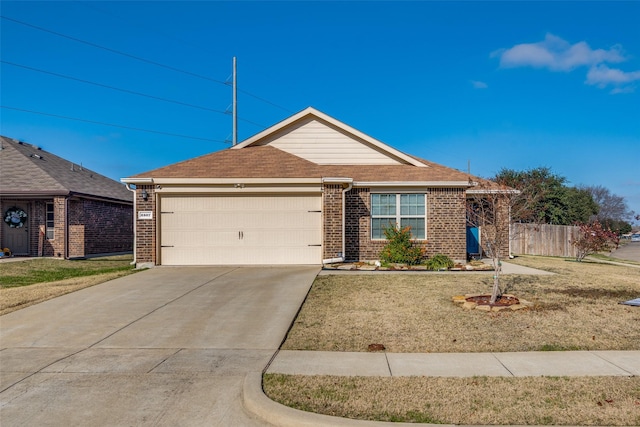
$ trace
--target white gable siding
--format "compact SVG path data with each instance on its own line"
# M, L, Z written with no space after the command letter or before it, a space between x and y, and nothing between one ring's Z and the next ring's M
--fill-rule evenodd
M363 165L397 165L402 163L386 154L379 151L361 139L341 132L337 129L317 120L313 119L304 122L293 128L286 128L261 143L269 145L317 164L328 165L358 164Z

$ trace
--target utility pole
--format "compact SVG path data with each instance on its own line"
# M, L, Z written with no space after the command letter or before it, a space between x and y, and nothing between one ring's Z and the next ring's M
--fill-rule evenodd
M233 84L232 89L233 93L232 116L232 144L234 147L237 143L237 75L236 62L236 58L234 55L233 60Z

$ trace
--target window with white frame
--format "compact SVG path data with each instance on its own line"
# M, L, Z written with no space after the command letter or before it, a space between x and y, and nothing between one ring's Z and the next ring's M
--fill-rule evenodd
M390 226L398 226L402 228L410 226L413 239L426 239L426 221L425 194L401 193L399 194L371 194L371 239L385 239L384 229Z
M55 238L54 229L54 203L46 203L46 239L51 240Z

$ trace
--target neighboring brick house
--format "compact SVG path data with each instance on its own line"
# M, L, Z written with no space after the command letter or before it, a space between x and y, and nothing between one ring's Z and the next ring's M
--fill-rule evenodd
M467 257L466 191L480 179L462 172L405 154L313 108L308 108L231 148L136 175L122 180L136 189L136 260L138 264L192 265L263 264L317 264L343 258L349 261L377 260L386 241L382 229L390 224L410 225L415 242L422 246L428 256L440 253L461 261Z
M133 251L133 194L121 183L54 155L33 145L5 137L0 137L0 211L2 218L0 225L0 248L7 248L16 256L39 256L72 258L111 253L124 253Z

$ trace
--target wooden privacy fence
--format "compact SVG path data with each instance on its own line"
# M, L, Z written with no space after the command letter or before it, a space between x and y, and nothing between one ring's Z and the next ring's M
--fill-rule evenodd
M579 228L575 226L569 226L542 224L524 224L516 223L511 225L511 253L515 255L535 255L569 257L576 257L577 253L575 247L570 243L579 237Z

